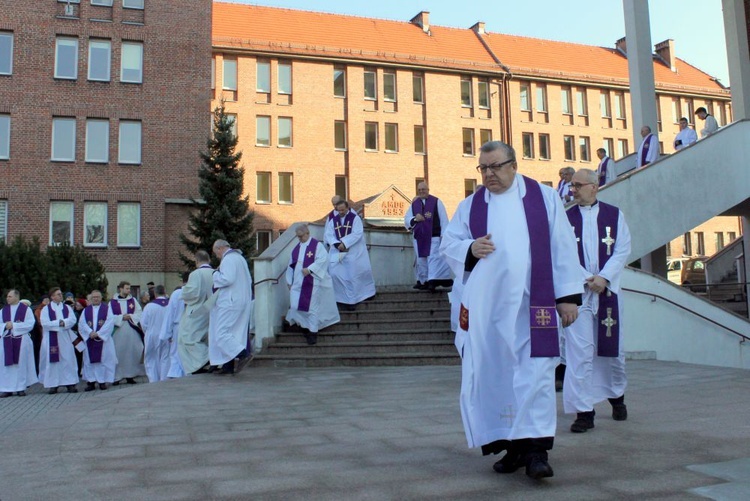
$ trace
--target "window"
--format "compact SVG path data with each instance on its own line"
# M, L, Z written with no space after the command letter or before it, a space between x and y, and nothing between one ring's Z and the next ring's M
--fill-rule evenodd
M10 158L10 128L11 122L10 115L6 114L0 114L0 159L4 159L6 160Z
M86 202L84 205L84 246L99 247L106 247L107 243L107 202Z
M56 161L75 161L76 126L76 122L75 118L53 118L52 141L52 149L51 160Z
M377 100L377 80L375 71L364 71L364 98L370 100Z
M73 212L74 206L73 202L50 202L50 245L59 245L65 243L73 244Z
M108 6L112 6L114 1L110 0L91 0L91 4L93 5Z
M687 117L690 125L693 125L694 121L694 112L695 114L694 106L694 102L692 98L687 98L686 100L687 112Z
M715 232L715 251L717 252L723 249L724 247L724 237L723 232Z
M396 78L396 73L383 73L384 97L384 101L395 102L397 101Z
M626 139L618 139L618 158L622 158L628 155L629 153L628 144L628 140Z
M278 94L292 94L292 65L288 63L278 63Z
M674 124L678 124L681 117L682 117L681 108L681 103L679 97L672 97L672 119Z
M480 80L478 83L478 104L479 108L487 109L490 108L489 87L489 82L486 80Z
M7 201L0 201L0 243L3 243L7 242L7 210L8 208Z
M475 156L474 137L474 129L468 128L463 128L462 132L463 146L463 155Z
M705 255L705 251L704 234L703 232L696 232L697 242L697 254L700 255Z
M538 112L547 113L547 105L546 84L536 84L536 109Z
M604 138L603 141L602 146L605 150L606 151L606 155L610 157L613 157L614 151L614 139L610 138Z
M144 0L123 0L123 8L130 9L144 9Z
M683 255L687 256L692 255L692 244L690 231L683 234Z
M464 185L465 197L467 197L473 194L476 190L477 184L477 180L475 179L465 179L464 181Z
M588 112L587 97L585 89L576 89L576 111L579 116L588 116Z
M580 160L588 162L591 161L590 148L590 138L582 136L583 137L579 137L579 144Z
M373 122L365 122L365 149L371 151L378 151L378 124Z
M270 247L272 235L272 231L266 230L257 230L255 234L256 238L256 250L259 254L266 250L269 246Z
M398 152L398 128L397 124L389 123L385 123L385 152Z
M278 174L278 199L279 203L284 204L289 204L293 203L293 173L284 173L282 172Z
M550 138L549 134L539 134L539 159L549 160L551 158L550 147Z
M660 97L656 95L655 102L656 106L657 122L657 128L660 133L662 130L662 123L661 108Z
M140 220L141 216L141 208L140 203L129 203L118 203L118 208L117 221L118 227L117 232L118 236L117 245L121 247L139 247L141 243L141 224Z
M256 172L256 203L271 203L271 172Z
M335 97L346 97L346 83L345 81L346 73L344 69L334 68L334 74L333 89Z
M617 92L614 94L615 116L618 119L626 119L625 103L624 94L621 92Z
M470 78L461 78L460 85L461 99L461 103L462 107L472 107L472 83Z
M611 118L611 114L610 95L609 91L601 91L600 96L600 104L601 114L602 118Z
M77 38L58 37L56 41L55 62L54 77L60 79L77 79L78 55L78 42Z
M256 91L263 93L270 93L271 91L270 63L266 61L258 61L256 65L257 76L256 85ZM236 61L234 61L235 65L235 83L236 81ZM235 87L236 90L236 84Z
M104 119L87 119L86 124L85 151L85 161L91 163L107 163L109 160L109 121Z
M520 85L520 109L523 111L531 111L530 94L530 84L526 82L522 82Z
M480 129L480 146L485 144L488 142L492 141L492 130L490 129Z
M564 136L564 151L565 157L564 155L565 160L571 161L575 161L575 151L574 136Z
M270 146L270 116L256 116L256 146Z
M216 73L216 59L212 57L211 62L211 89L213 90L215 89Z
M89 40L88 80L103 81L110 81L111 42L107 40Z
M342 199L347 200L348 198L347 181L347 177L342 175L336 175L335 178L335 194L341 197Z
M730 243L734 241L737 237L735 232L728 232L728 239Z
M530 159L534 159L534 139L532 133L522 133L523 158Z
M122 42L121 74L120 77L121 82L136 83L142 83L143 55L143 44L134 42Z
M423 126L414 126L414 149L415 153L424 154L426 153L425 142L425 131Z
M237 60L231 59L223 59L223 79L222 90L235 91L237 90Z
M562 113L568 115L572 114L572 110L571 91L570 87L561 87L561 105Z
M13 33L0 31L0 75L12 75L13 51Z
M119 153L118 162L122 164L141 164L142 127L141 121L128 121L120 120L119 139Z
M237 114L227 113L226 112L227 122L227 123L231 125L231 129L232 135L236 138L238 135L238 119Z
M421 104L424 103L423 78L423 75L413 75L413 102Z
M336 150L343 151L347 151L347 141L346 126L346 122L342 121L336 121L334 125L334 146Z
M279 117L278 120L278 143L277 143L279 147L292 147L292 118L284 117Z

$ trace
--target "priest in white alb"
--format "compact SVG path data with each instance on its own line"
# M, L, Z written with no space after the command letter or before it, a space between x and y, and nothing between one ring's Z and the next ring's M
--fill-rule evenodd
M548 451L553 447L556 424L556 398L553 373L559 360L558 321L565 327L575 320L583 291L573 235L558 194L555 190L517 173L516 155L512 147L499 141L491 141L481 146L478 170L482 173L483 188L461 202L443 237L441 251L459 280L464 281L456 343L462 358L461 411L469 447L481 447L484 455L508 451L493 467L499 473L512 473L524 465L527 476L536 479L554 476L548 461Z
M77 393L78 373L78 368L74 344L78 337L72 330L77 321L73 308L63 302L63 294L58 286L49 291L50 303L41 310L40 320L43 330L43 337L40 352L40 363L39 380L47 390L49 394L56 394L59 386L66 386L69 393Z
M608 399L612 407L612 418L618 421L627 420L627 409L624 402L624 394L627 383L621 321L623 313L620 286L621 275L630 253L631 236L623 214L618 208L597 200L598 186L596 182L596 172L582 168L574 175L572 186L577 205L567 211L567 215L577 240L581 282L584 286L584 294L577 321L564 330L567 367L563 390L564 411L577 417L569 429L576 434L594 428L595 404Z
M183 370L188 374L207 371L209 362L209 354L208 337L210 312L213 306L213 292L212 288L213 274L213 269L210 265L210 255L204 250L198 250L195 254L196 269L190 273L187 282L182 288L181 300L185 303L185 308L179 323L178 346L178 353Z
M154 287L155 298L144 307L140 323L144 333L145 346L144 353L144 363L147 377L150 383L166 380L169 368L169 344L161 339L160 335L166 317L169 300L166 295L166 288L160 284Z
M98 382L100 390L106 390L109 384L114 382L117 361L116 352L112 335L114 328L114 317L110 312L110 308L106 303L102 303L102 292L95 290L89 294L90 303L83 311L78 322L78 331L84 342L86 347L83 353L83 362L82 375L87 384L84 391L93 391Z
M118 362L115 374L115 385L119 384L120 380L124 378L128 384L136 384L135 377L146 375L143 363L144 351L143 333L139 325L142 309L139 302L129 294L131 285L128 281L121 281L118 285L118 294L109 302L110 312L113 316L114 326L113 336Z
M332 281L328 273L328 255L323 244L310 236L308 224L301 224L294 230L299 242L292 251L286 273L286 282L290 289L290 307L285 319L291 324L299 325L302 329L308 344L316 344L319 330L339 322L340 318L334 295Z
M598 178L598 184L600 187L612 182L617 179L614 160L607 155L607 151L603 148L599 148L597 151L597 155L600 160L597 170Z
M178 337L179 327L182 315L185 309L185 304L182 298L182 285L174 290L169 299L166 316L159 335L160 341L168 346L169 358L168 369L166 373L166 378L177 378L185 376L178 352ZM182 274L183 286L187 281L188 275L186 272Z
M20 294L18 290L10 289L6 297L7 303L2 309L2 339L0 345L0 398L11 397L14 393L18 396L26 396L26 389L38 381L34 360L33 343L29 335L35 324L33 311L26 305L20 302Z

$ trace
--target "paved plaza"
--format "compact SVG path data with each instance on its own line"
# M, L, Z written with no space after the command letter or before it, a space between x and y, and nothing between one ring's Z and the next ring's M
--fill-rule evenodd
M559 414L557 439L550 458L556 476L541 482L532 481L521 471L511 475L498 475L491 468L497 457L486 457L466 447L458 405L460 367L381 367L309 369L248 368L237 377L202 375L156 384L123 385L104 392L46 395L36 387L27 397L0 399L0 501L126 499L130 500L295 499L316 500L467 499L579 500L598 499L750 499L750 371L644 360L629 362L630 385L626 398L630 415L627 422L611 421L608 404L599 405L595 429L582 435L568 432L572 417Z

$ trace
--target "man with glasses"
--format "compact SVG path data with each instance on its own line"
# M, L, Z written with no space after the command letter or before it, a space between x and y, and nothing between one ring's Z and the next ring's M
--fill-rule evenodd
M688 126L688 122L687 118L683 117L679 120L679 131L675 138L674 145L675 150L678 151L688 146L693 143L697 142L697 133L692 129Z
M559 359L558 323L566 327L576 320L583 290L576 255L576 244L557 191L517 173L516 154L510 145L492 140L481 147L479 158L483 187L460 203L444 235L441 250L459 280L464 281L456 343L462 358L461 410L469 447L481 447L484 455L508 451L493 467L499 473L512 473L524 465L528 476L537 479L554 476L548 461L548 452L553 446L556 425L555 368Z
M627 409L624 403L624 394L627 382L621 332L622 302L619 296L621 275L630 253L630 233L622 212L616 207L597 200L598 187L596 171L581 169L574 175L572 187L577 205L566 212L577 238L580 267L580 279L584 285L583 303L579 308L577 321L564 329L567 371L563 389L564 412L578 414L570 429L573 433L581 433L594 428L595 404L607 398L612 406L612 419L619 421L627 419Z

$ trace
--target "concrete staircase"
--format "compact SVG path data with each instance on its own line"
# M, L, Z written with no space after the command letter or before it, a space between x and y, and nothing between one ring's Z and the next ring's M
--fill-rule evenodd
M319 332L317 345L308 346L301 332L291 332L287 329L277 334L270 342L266 342L261 353L254 358L253 366L293 367L374 366L459 365L460 360L453 344L453 333L450 329L450 307L446 292L433 293L408 289L379 291L375 298L358 305L356 311L340 311L341 322Z

